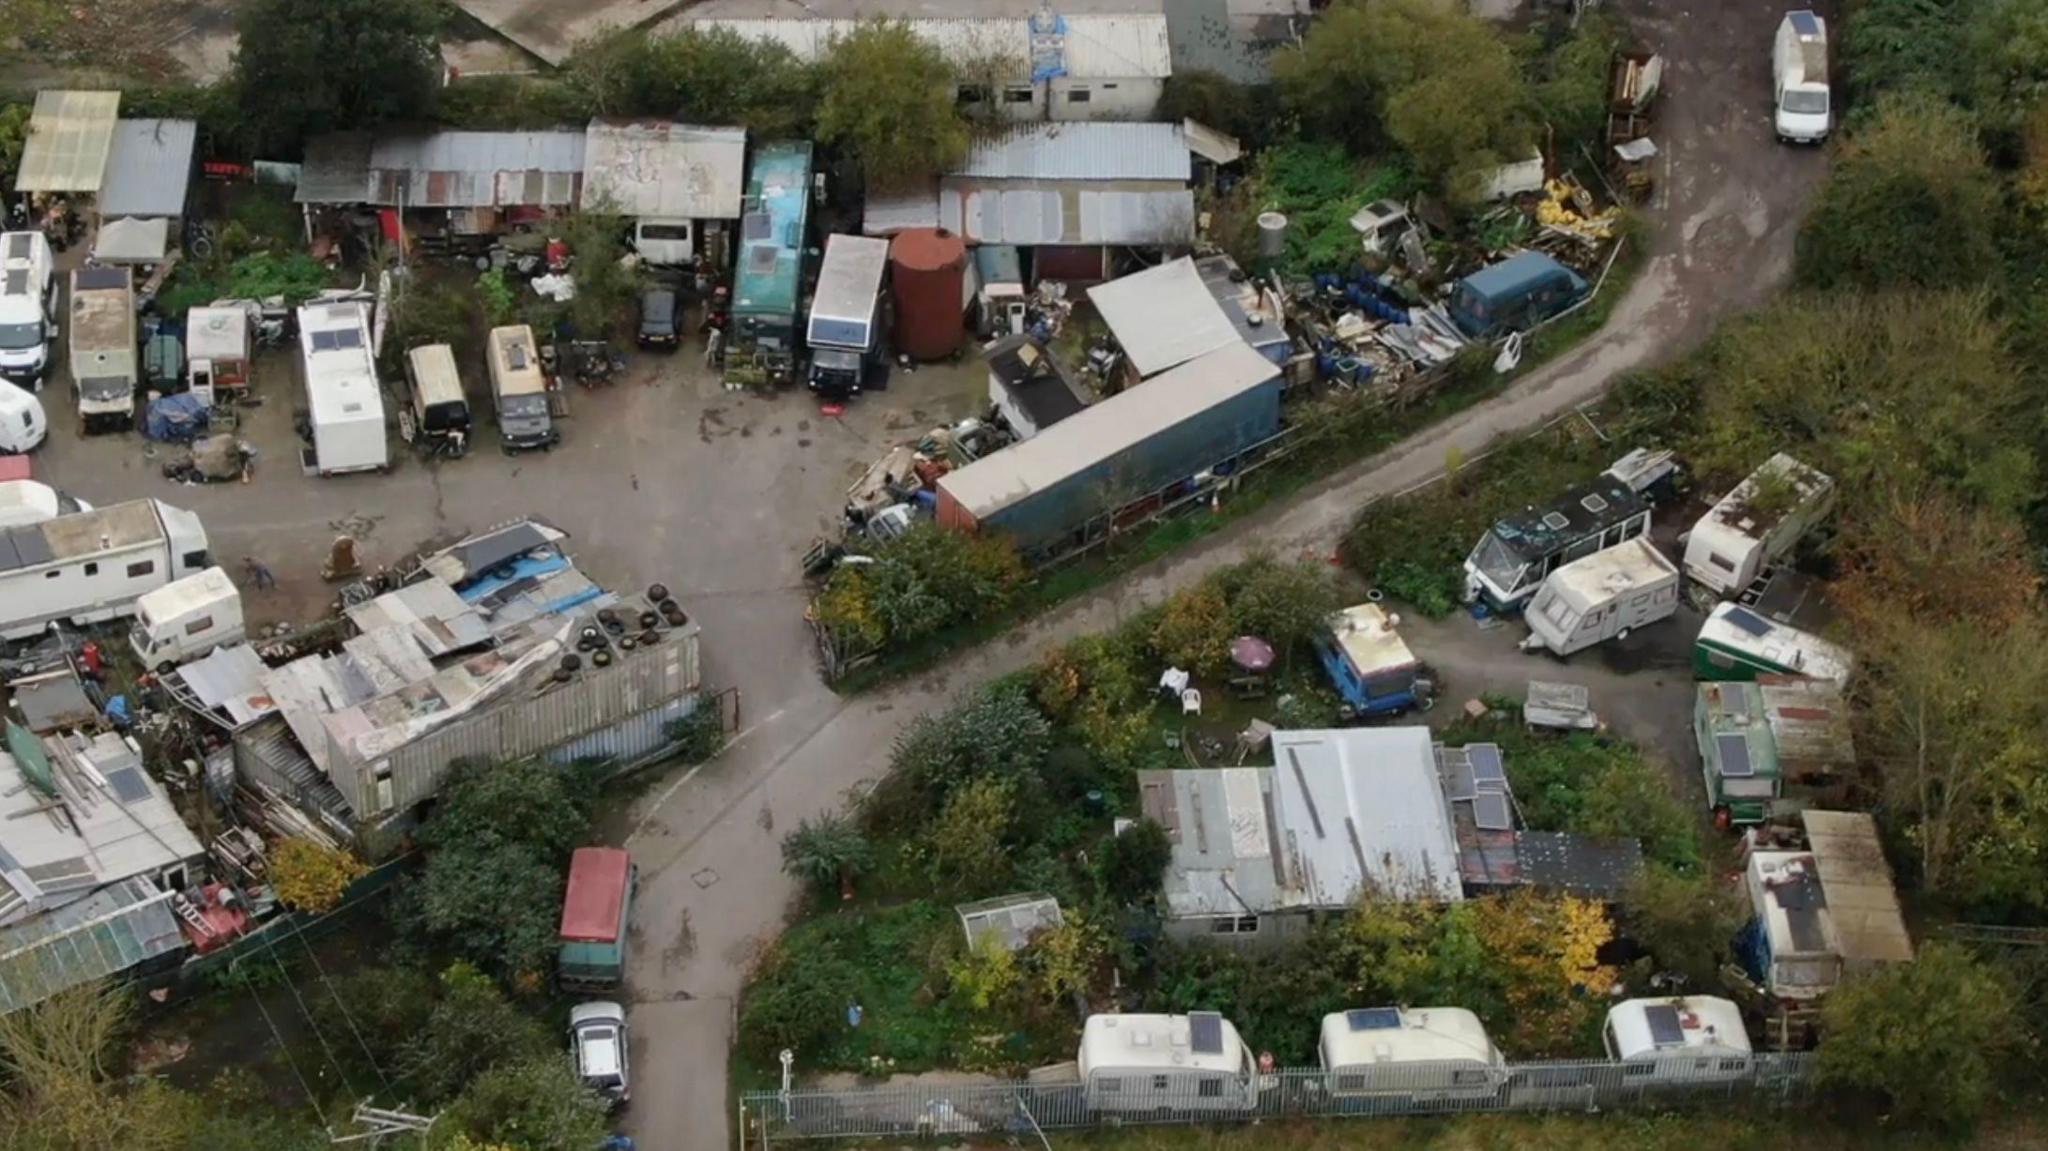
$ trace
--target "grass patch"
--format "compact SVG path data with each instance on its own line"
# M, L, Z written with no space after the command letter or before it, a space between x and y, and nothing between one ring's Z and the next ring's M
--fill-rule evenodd
M1138 1128L1070 1135L1068 1140L1096 1151L1406 1151L1716 1151L1731 1147L1798 1147L1805 1151L1914 1151L1943 1148L2007 1151L2040 1146L2048 1134L2037 1119L2022 1119L1990 1125L1973 1134L1947 1138L1924 1131L1892 1131L1807 1113L1788 1115L1745 1106L1739 1112L1642 1115L1474 1115L1437 1118L1379 1118L1349 1122L1279 1123L1207 1128L1170 1127Z

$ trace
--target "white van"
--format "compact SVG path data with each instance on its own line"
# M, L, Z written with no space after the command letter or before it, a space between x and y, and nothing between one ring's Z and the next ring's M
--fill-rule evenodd
M1545 649L1564 657L1608 639L1626 637L1634 628L1672 617L1679 601L1679 570L1646 538L1638 537L1562 566L1545 579L1523 615L1531 633L1522 645L1525 650Z
M137 598L135 623L130 633L130 645L145 666L159 671L200 657L219 646L242 642L245 637L245 621L240 594L227 573L217 565L184 577Z
M1773 56L1774 96L1774 128L1779 141L1787 143L1820 144L1828 137L1831 127L1831 95L1828 82L1827 38L1824 18L1809 10L1797 10L1786 13L1777 31Z
M39 391L50 369L51 347L55 339L58 301L52 252L46 237L38 231L0 233L0 379L32 391Z
M41 444L47 433L47 418L38 397L20 386L0 382L0 454L17 454L29 452Z

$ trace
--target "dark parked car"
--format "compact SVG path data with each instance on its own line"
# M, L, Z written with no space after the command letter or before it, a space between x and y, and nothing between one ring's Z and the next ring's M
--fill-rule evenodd
M674 349L680 346L684 325L684 306L681 293L673 288L664 286L651 286L642 291L640 299L640 319L637 337L638 344L642 349L661 348Z

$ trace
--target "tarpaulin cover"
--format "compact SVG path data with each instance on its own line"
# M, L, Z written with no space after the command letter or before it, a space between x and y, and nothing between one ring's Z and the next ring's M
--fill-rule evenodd
M145 416L144 434L148 439L169 442L190 442L208 429L208 407L200 397L187 392L163 396L151 401Z

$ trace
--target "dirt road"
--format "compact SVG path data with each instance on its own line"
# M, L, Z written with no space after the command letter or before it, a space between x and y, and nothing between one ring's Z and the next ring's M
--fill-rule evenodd
M810 667L792 663L781 672L791 684L774 706L747 716L740 737L720 761L662 783L637 808L630 843L643 874L642 939L631 975L641 1076L628 1127L649 1151L722 1151L732 1145L725 1073L734 1007L749 961L780 928L792 888L779 870L778 837L801 818L836 806L882 773L894 735L914 715L944 706L957 691L1018 667L1070 637L1112 626L1122 616L1260 548L1326 554L1360 506L1435 479L1450 452L1469 461L1499 437L1530 428L1599 396L1619 374L1676 355L1702 338L1718 319L1755 305L1787 277L1799 211L1825 168L1820 154L1783 151L1771 138L1768 121L1768 47L1780 9L1762 0L1710 5L1681 0L1643 0L1624 6L1642 42L1665 53L1670 63L1658 142L1667 161L1658 197L1649 212L1650 260L1598 336L1492 399L1319 484L1273 514L1245 521L916 680L857 700L841 700L816 683Z

